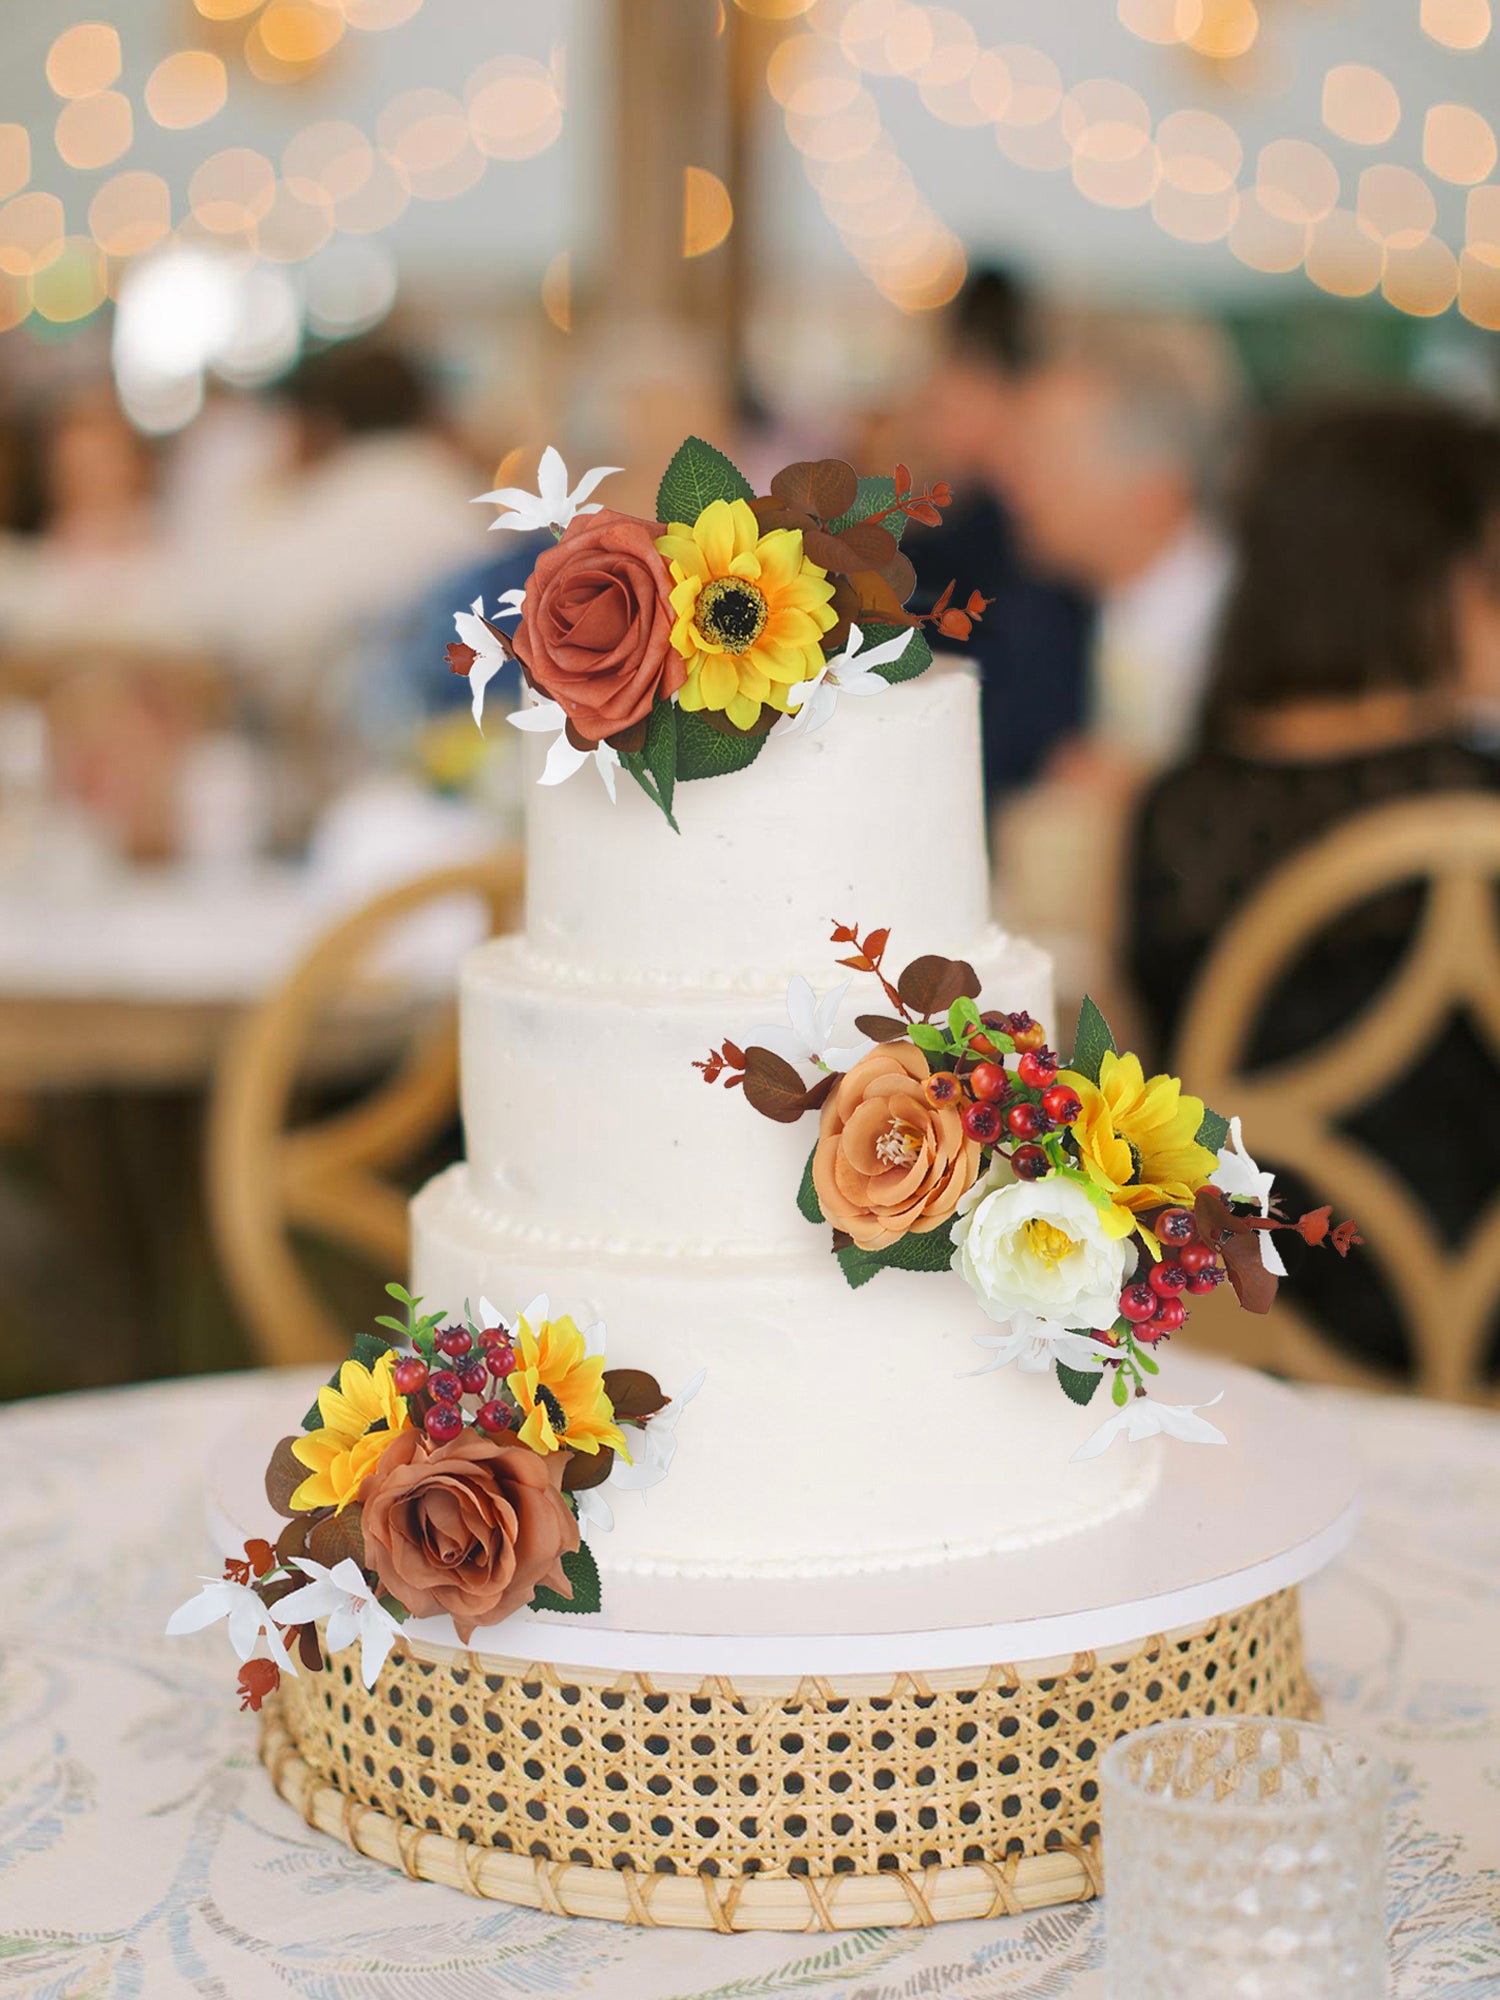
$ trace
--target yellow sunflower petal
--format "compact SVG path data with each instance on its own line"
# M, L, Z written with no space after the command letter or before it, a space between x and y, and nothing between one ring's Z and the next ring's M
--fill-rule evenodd
M687 678L679 692L677 698L679 707L686 712L695 713L701 711L705 705L702 692L700 667L696 662L689 670Z
M751 698L741 691L736 693L726 704L725 712L729 720L740 728L750 728L758 718L761 705L760 700Z
M718 577L726 573L736 553L735 525L730 504L720 499L710 503L699 516L692 530L693 538L699 549L709 577Z
M738 670L733 658L720 654L706 657L701 666L699 676L704 706L714 710L724 710L738 690Z
M657 539L655 545L658 552L671 564L675 564L682 576L694 578L700 583L707 580L708 573L702 552L690 531L674 529Z
M731 502L729 509L734 539L733 557L737 557L756 550L761 539L761 529L752 509L744 499Z
M792 586L804 564L803 538L800 530L779 529L770 531L761 539L758 548L761 564L761 576L768 595L778 595Z

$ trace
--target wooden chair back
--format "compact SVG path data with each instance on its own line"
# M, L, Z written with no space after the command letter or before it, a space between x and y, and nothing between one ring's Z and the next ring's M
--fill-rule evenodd
M212 1227L223 1268L263 1363L279 1364L336 1358L347 1352L349 1335L308 1277L292 1243L293 1231L334 1244L377 1269L382 1279L405 1278L408 1250L407 1194L389 1175L444 1129L458 1103L457 1009L450 1003L403 1011L402 1053L366 1097L312 1121L293 1125L293 1093L330 1018L347 1007L374 955L415 912L465 894L481 898L493 932L512 928L519 918L525 870L519 848L433 873L390 890L332 928L315 944L281 989L243 1017L230 1035L216 1073L208 1120L208 1192Z
M1399 1384L1329 1342L1285 1293L1264 1319L1237 1310L1226 1289L1195 1303L1190 1338L1286 1374L1371 1387L1402 1387L1440 1398L1496 1402L1500 1394L1483 1376L1486 1346L1500 1306L1500 1188L1459 1245L1446 1243L1419 1197L1399 1174L1340 1124L1411 1067L1452 1012L1464 1007L1500 1070L1500 798L1477 793L1414 799L1371 809L1293 857L1268 878L1224 928L1189 998L1172 1066L1194 1092L1225 1113L1241 1113L1247 1147L1263 1166L1295 1168L1337 1212L1354 1215L1366 1242L1354 1255L1373 1258L1405 1324L1415 1376ZM1247 1051L1278 980L1336 918L1383 890L1415 882L1427 885L1419 924L1391 978L1340 1031L1288 1061L1247 1071Z

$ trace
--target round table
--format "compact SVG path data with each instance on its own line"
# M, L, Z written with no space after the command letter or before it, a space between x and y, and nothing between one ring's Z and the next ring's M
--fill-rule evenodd
M234 1662L221 1630L174 1642L159 1636L168 1614L215 1565L203 1530L203 1456L241 1412L288 1387L265 1376L231 1376L37 1401L0 1411L0 1463L5 1467L0 1593L0 1995L110 1996L437 2000L596 1996L601 2000L758 2000L795 1993L827 2000L1098 2000L1103 1991L1103 1909L1080 1904L995 1923L817 1936L711 1936L552 1919L406 1880L309 1830L275 1795L256 1758L256 1723L233 1705ZM1366 1516L1352 1548L1305 1590L1309 1650L1331 1723L1376 1745L1397 1767L1390 1856L1390 1949L1394 2000L1477 2000L1500 1993L1500 1416L1319 1390L1349 1419L1367 1472Z

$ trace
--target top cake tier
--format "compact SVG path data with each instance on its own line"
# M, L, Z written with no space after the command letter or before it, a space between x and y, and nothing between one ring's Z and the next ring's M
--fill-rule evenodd
M679 784L674 805L680 836L623 772L613 808L590 769L557 788L537 785L544 750L535 736L526 739L528 835L527 941L530 954L574 977L620 984L659 979L681 989L741 983L749 970L777 981L802 968L834 920L887 925L912 949L957 950L981 935L988 916L988 882L978 741L978 684L971 668L940 666L879 696L843 698L829 724L815 733L771 740L748 770L725 778Z

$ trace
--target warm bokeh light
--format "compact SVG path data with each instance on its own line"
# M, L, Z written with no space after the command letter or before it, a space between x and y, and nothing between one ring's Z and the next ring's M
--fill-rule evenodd
M275 198L276 178L270 161L251 148L229 148L210 157L194 172L188 189L191 212L201 226L214 234L232 235L251 231L269 211Z
M144 98L147 111L158 125L167 129L187 129L206 122L224 108L228 88L227 71L219 57L205 50L182 50L164 59L152 72L145 85Z
M807 12L815 4L815 0L736 0L736 4L746 13L761 18L776 21L792 19Z
M120 38L115 28L104 23L88 22L71 27L57 36L49 50L45 64L47 81L56 94L65 98L78 98L108 89L120 75L122 60Z
M33 310L42 318L57 324L69 324L84 319L99 308L106 298L106 268L104 256L96 244L86 237L68 237L61 244L57 255L33 276L31 285Z
M1204 0L1119 0L1118 11L1121 24L1141 39L1163 45L1182 44L1200 30L1204 12Z
M304 204L334 204L357 193L369 180L376 164L372 144L359 127L348 121L322 121L309 125L288 142L282 157L282 174L288 191Z
M1394 135L1401 121L1401 103L1394 84L1381 71L1365 65L1349 63L1330 68L1325 77L1322 96L1322 118L1329 131L1348 142L1363 145L1382 145Z
M31 284L29 279L10 276L0 269L0 334L24 323L31 310Z
M1491 15L1489 0L1421 0L1420 21L1422 29L1435 41L1454 49L1473 49L1482 45L1490 33Z
M1324 149L1309 141L1282 138L1263 147L1257 162L1256 191L1263 207L1272 215L1295 225L1309 225L1330 212L1338 201L1340 186L1338 170Z
M262 4L262 0L192 0L196 10L203 18L213 21L228 21L241 19L254 12Z
M549 262L544 272L540 288L540 297L544 312L553 326L565 334L572 330L572 290L570 253L565 250L557 253Z
M1480 112L1460 103L1434 104L1427 112L1423 136L1423 160L1429 172L1456 185L1472 186L1485 181L1496 165L1497 145L1494 131Z
M120 92L105 90L89 96L77 98L64 105L57 118L53 137L57 152L66 165L79 170L96 170L117 161L129 148L133 139L133 115L129 100Z
M1062 79L1056 64L1043 51L1024 44L1005 44L997 51L1005 63L1010 79L1010 91L1001 122L1009 129L1045 125L1059 114L1063 98Z
M912 30L904 25L909 18L921 12L909 0L851 0L837 27L839 42L848 58L870 74L891 75L895 73L887 50L893 40L899 53L904 36L909 39Z
M272 61L293 68L311 65L324 60L344 34L345 23L341 11L334 5L318 4L318 0L271 0L256 23L260 46Z
M767 66L767 85L773 97L785 108L812 117L831 116L848 108L862 89L855 69L839 45L813 34L801 33L786 37L773 52Z
M0 123L0 200L6 199L25 187L30 177L31 167L31 150L29 133L24 125L13 123Z
M336 201L334 205L334 220L339 230L352 235L374 234L386 228L400 217L410 203L410 192L405 178L388 160L377 158L368 179L357 191Z
M1356 211L1362 228L1388 249L1412 249L1425 240L1438 219L1435 199L1429 187L1415 172L1390 162L1366 168L1360 178Z
M879 112L872 98L861 88L849 106L832 117L821 118L790 110L785 115L786 128L793 145L811 160L828 161L855 158L869 150L881 133Z
M0 271L14 277L31 278L61 253L66 225L63 204L54 196L40 190L16 196L0 208Z
M403 92L385 107L377 122L377 138L382 155L394 167L414 196L426 199L444 199L462 192L476 183L484 171L484 159L472 139L467 115L457 99L440 89L419 89Z
M1139 94L1122 83L1101 79L1082 83L1069 92L1059 109L1059 129L1072 150L1072 177L1080 193L1098 205L1116 208L1138 207L1150 201L1160 178L1160 165L1151 137L1151 113Z
M165 180L152 172L130 171L115 176L96 191L88 211L89 231L101 250L113 258L126 258L139 255L156 246L171 230L171 195Z
M1187 45L1200 55L1214 61L1231 61L1246 55L1255 44L1260 31L1260 16L1254 0L1202 0L1200 18L1185 38Z
M1156 131L1156 144L1164 180L1184 194L1219 195L1235 186L1243 161L1242 143L1231 125L1213 113L1185 109L1163 117Z
M471 75L464 90L470 133L480 152L492 159L517 159L534 157L556 141L563 126L563 106L554 72L529 57L501 56L482 65Z
M1471 250L1465 249L1459 260L1459 288L1457 301L1460 312L1473 323L1488 330L1500 331L1500 264L1478 258ZM0 314L4 307L3 292L0 292Z
M1500 267L1500 186L1486 185L1471 190L1466 203L1466 240L1468 250L1481 261Z
M329 204L325 201L307 201L285 184L278 186L272 205L257 225L257 248L261 256L274 262L286 264L301 262L312 255L331 238L333 227Z
M1152 197L1151 211L1153 219L1164 232L1183 242L1204 243L1220 241L1232 230L1238 212L1239 196L1232 184L1209 190L1186 188L1164 176Z
M1380 284L1384 259L1381 247L1363 230L1352 210L1338 207L1320 219L1312 228L1305 263L1308 277L1323 290L1340 297L1356 297L1368 295Z
M1242 194L1228 240L1235 257L1253 269L1267 273L1284 273L1296 269L1305 257L1309 234L1309 226L1268 208L1258 188Z
M1459 283L1458 263L1449 247L1436 236L1431 236L1412 247L1386 249L1381 291L1388 302L1409 315L1431 317L1448 309L1457 295Z
M424 0L343 0L343 9L348 26L370 32L384 32L403 24L420 11Z
M682 256L690 259L707 254L723 243L733 226L734 212L730 194L723 181L712 171L693 165L684 168L682 238Z

